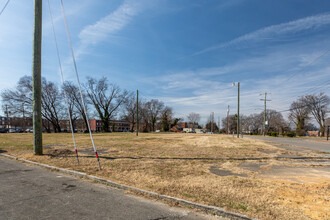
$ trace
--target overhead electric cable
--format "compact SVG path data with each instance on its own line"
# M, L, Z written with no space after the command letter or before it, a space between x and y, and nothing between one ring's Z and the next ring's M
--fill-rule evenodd
M330 80L328 80L326 81L311 87L303 91L302 93L306 94L309 93L314 93L319 90L322 89L327 88L330 84ZM292 100L299 98L299 96L293 96L295 97L290 97L282 100L280 101L284 102Z
M292 77L299 73L303 73L302 72L306 71L307 67L308 67L313 64L319 59L324 56L328 53L330 52L330 49L329 49L324 52L324 53L317 57L311 62L306 65L303 69L298 72L297 70L297 72L292 74L288 79L285 79L285 81L289 81Z
M59 62L60 74L63 87L64 88L64 80L62 68L61 61L59 53L58 45L55 31L53 19L52 13L49 0L48 1L48 7L50 15L52 27L54 38L56 49L58 61ZM65 100L69 117L71 131L72 133L73 141L75 149L75 152L77 160L78 165L79 165L79 161L77 148L75 139L73 125L72 120L72 116L69 109L68 99L66 90L64 89L63 88L64 97L65 95Z
M82 102L83 108L84 108L85 116L87 120L88 124L87 122L89 132L93 147L98 163L100 170L101 168L100 162L99 158L95 145L90 127L86 107L83 96L80 81L75 58L73 49L69 32L69 30L65 13L64 6L62 0L59 0L61 5L62 11L63 16L65 24L67 35L70 48L73 62L77 80L78 84L78 86Z
M4 6L0 13L0 17L4 11L5 10L7 6L10 1L11 0L7 0L7 1Z

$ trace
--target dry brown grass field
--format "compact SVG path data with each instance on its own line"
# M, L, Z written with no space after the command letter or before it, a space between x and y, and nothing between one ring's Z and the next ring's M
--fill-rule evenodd
M231 136L212 134L187 134L159 133L141 134L137 135L130 133L100 133L94 134L94 139L99 152L102 170L98 170L98 165L93 152L91 142L88 134L76 134L80 163L78 167L74 154L74 148L71 134L65 133L61 134L43 134L44 156L33 156L32 145L32 134L0 134L0 151L5 153L30 160L65 168L72 169L108 179L116 182L159 193L180 198L199 203L221 207L227 210L262 219L330 219L330 188L329 161L324 164L324 160L319 163L314 159L312 163L307 159L300 161L290 159L291 156L315 157L319 156L316 152L288 151L258 140L248 138L238 139Z

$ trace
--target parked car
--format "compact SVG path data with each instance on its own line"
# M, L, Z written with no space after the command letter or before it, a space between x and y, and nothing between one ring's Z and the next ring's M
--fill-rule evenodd
M16 132L19 133L23 133L25 131L22 129L16 129Z
M16 133L16 130L12 128L10 128L8 132L11 133Z

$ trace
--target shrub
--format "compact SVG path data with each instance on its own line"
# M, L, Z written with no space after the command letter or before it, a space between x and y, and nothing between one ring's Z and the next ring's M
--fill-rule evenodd
M295 137L296 136L295 132L288 132L284 134L288 137Z
M278 136L278 132L267 132L268 137L269 136L272 136L277 137Z
M278 136L278 132L271 132L271 136L277 137Z

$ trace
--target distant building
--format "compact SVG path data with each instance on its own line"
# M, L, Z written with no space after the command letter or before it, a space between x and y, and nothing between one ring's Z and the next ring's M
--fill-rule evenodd
M325 136L330 136L330 118L327 118L325 121Z
M180 132L184 131L186 132L190 132L196 129L199 126L195 125L194 126L190 123L184 122L178 122L177 125L173 126L170 130L170 131L175 132Z
M6 128L11 129L19 129L24 130L33 126L32 119L31 117L23 117L25 118L19 117L4 117L0 116L0 128L2 129Z
M179 129L182 128L188 128L188 123L186 122L178 122L177 124Z
M4 117L0 116L0 128L5 128L7 124L7 122L6 124L7 120L6 117Z
M312 136L319 137L320 135L320 131L307 131L308 136Z
M109 123L109 131L114 132L129 132L131 127L131 126L130 122L123 120L110 120ZM90 121L89 119L90 125L91 130L95 132L99 132L102 131L103 123L101 120L91 119Z
M183 128L183 131L188 132L190 132L194 130L191 128Z

